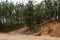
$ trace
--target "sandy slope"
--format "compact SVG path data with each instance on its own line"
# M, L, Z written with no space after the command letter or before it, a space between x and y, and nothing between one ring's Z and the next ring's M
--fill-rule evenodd
M53 37L47 36L36 36L26 35L22 35L18 34L14 35L4 34L0 33L0 40L60 40L60 38Z
M0 33L0 40L60 40L60 37L52 37L48 35L46 36L46 34L48 34L49 31L51 27L54 30L49 34L54 36L59 36L60 35L60 21L53 21L53 22L44 23L42 26L43 26L41 31L42 31L41 33L43 34L45 34L45 35L41 35L41 36L39 36L40 32L38 33L38 36L34 36L34 35L26 35L26 32L28 28L25 27L25 28L22 29L16 30L15 31L12 31L8 33ZM24 33L24 35L22 33ZM48 29L48 30L47 29ZM26 30L26 31L25 30ZM47 30L47 31L46 30Z

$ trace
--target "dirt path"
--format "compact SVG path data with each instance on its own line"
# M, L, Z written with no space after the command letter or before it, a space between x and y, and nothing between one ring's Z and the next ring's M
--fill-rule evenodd
M47 36L37 36L25 35L20 35L18 34L14 35L4 34L0 33L0 40L60 40L60 38L53 37Z

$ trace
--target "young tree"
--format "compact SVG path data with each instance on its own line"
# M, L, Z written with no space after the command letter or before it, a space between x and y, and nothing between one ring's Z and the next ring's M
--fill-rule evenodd
M23 17L24 11L24 7L25 7L23 3L19 3L21 4L16 4L15 12L16 20L19 24L20 21L21 24L23 20L24 22Z
M33 20L34 10L33 1L29 0L27 6L26 4L26 8L24 16L26 25L29 26L30 29L33 30L34 30L34 18Z
M60 18L60 0L57 0L57 14L59 20Z
M43 22L45 18L44 17L44 5L41 1L41 3L37 4L35 8L35 12L33 13L35 13L34 17L36 24L39 24Z
M51 20L52 16L51 17L52 11L52 5L51 0L44 0L45 6L45 13L47 17L48 20Z

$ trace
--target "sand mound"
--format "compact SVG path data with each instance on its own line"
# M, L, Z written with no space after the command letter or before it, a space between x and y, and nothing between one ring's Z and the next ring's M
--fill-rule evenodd
M18 29L19 30L11 31L11 32L9 32L8 34L16 35L15 34L25 34L26 35L26 34L30 34L30 35L36 35L36 36L40 36L40 35L50 35L50 36L56 36L56 37L60 37L60 21L59 20L52 20L52 21L48 21L41 24L39 25L36 25L36 27L38 27L37 30L41 30L36 33L33 33L29 31L29 28L28 27L25 27L21 29ZM39 27L38 27L39 26Z
M29 28L30 27L25 27L20 29L18 29L10 32L7 34L14 35L19 34L28 35L32 35L34 33L30 31Z
M58 20L52 20L54 21L49 21L42 24L41 25L41 29L39 33L37 34L38 36L41 35L47 35L60 37L60 21Z
M28 27L24 27L24 28L19 29L9 32L8 34L14 35L19 34L24 34L28 31Z

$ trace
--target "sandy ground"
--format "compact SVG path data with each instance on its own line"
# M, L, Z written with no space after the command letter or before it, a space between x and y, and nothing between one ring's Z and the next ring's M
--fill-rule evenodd
M0 33L0 40L60 40L60 37L54 37L47 35L38 36L32 35L26 35L26 31L24 30L28 29L26 27L21 29L13 31L12 31L8 33ZM43 28L42 31L43 29L42 33L44 34L46 30L45 30L47 26L48 28L46 29L49 29L49 27L53 29L54 31L51 32L52 35L59 36L60 34L60 22L51 22L53 23L48 22L45 26L45 23L42 28ZM37 33L40 34L40 33L41 32ZM46 33L48 33L47 31ZM53 24L54 24L54 25L53 26ZM55 31L55 29L56 29L56 30ZM24 34L23 35L23 33L24 33Z
M0 33L0 40L60 40L60 38L47 36L37 36L25 35L15 34L17 35L12 35L8 34Z

